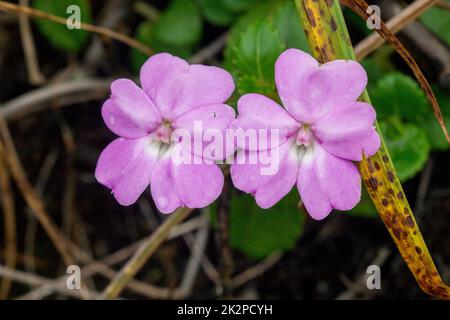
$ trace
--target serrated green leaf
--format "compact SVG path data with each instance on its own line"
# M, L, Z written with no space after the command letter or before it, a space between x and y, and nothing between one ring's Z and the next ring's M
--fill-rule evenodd
M298 205L299 197L297 191L295 189L271 209L263 210L257 206L253 197L247 194L241 194L233 193L231 201L230 212L230 238L232 246L249 256L258 259L263 258L276 251L285 251L293 248L303 229L305 217L298 209Z
M392 116L397 116L411 121L415 121L415 119L425 116L431 112L428 102L423 92L415 81L406 75L399 73L393 73L385 76L378 81L371 93L372 102L375 107L380 118L386 118Z
M65 25L60 24L44 19L37 19L36 22L39 30L49 41L55 47L72 52L77 52L85 45L90 33L83 30L70 29ZM32 4L33 7L39 10L61 17L69 18L72 15L67 13L67 8L72 5L76 5L80 8L81 16L81 22L86 23L91 23L91 9L88 0L60 0L56 1L52 0L34 0Z
M295 7L292 2L280 1L267 1L254 6L250 12L242 17L233 25L225 52L225 65L234 75L237 85L237 93L242 94L250 92L256 92L264 94L276 99L277 95L274 80L274 65L276 60L285 48L299 48L305 51L309 51L307 40L296 12Z
M420 20L425 24L427 28L431 29L434 33L442 39L448 44L450 45L450 14L448 11L435 7L431 7L421 15ZM450 3L450 1L446 2Z
M270 20L271 15L274 11L279 6L280 2L268 1L263 1L255 6L248 12L244 15L238 18L233 24L232 28L230 28L227 46L225 49L225 56L226 58L231 55L232 49L235 47L244 31L252 24L258 21L263 21Z
M200 5L204 16L206 20L212 24L219 26L226 26L230 24L235 18L235 13L226 6L224 5L223 0L199 0Z
M169 5L164 11L154 26L154 36L157 41L163 44L176 47L190 46L196 43L201 39L202 31L202 23L198 8L192 0L172 0Z
M274 65L276 60L283 50L284 46L279 35L274 29L269 21L253 22L243 33L235 45L229 58L231 70L237 79L238 85L238 91L242 94L250 92L275 92L274 75Z
M393 117L380 122L380 127L398 175L401 181L404 181L416 175L424 166L428 160L430 148L430 144L425 132L419 127L411 123L402 123L399 117Z

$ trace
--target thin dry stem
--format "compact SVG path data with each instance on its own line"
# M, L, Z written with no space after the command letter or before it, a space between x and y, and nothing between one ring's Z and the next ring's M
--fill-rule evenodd
M447 10L450 11L450 3L446 2L446 0L439 0L441 1L437 2L435 6L441 9Z
M395 34L401 30L411 22L413 21L429 8L436 4L440 0L416 0L411 4L404 9L397 15L385 23L386 25L393 34ZM382 45L386 41L378 33L374 32L369 36L364 39L356 45L355 49L355 53L356 57L359 61L363 59Z
M143 243L133 256L120 271L117 275L100 296L100 299L114 299L120 294L127 284L144 265L169 235L171 229L176 225L188 217L192 210L187 208L181 208L167 218L149 238L145 241Z
M25 56L25 60L29 79L30 83L34 85L40 85L46 82L46 79L39 69L39 64L37 56L30 24L29 17L25 14L19 14L19 26L21 37L22 44ZM27 7L29 6L29 0L20 0L19 4L22 6Z
M134 48L140 51L149 56L153 54L153 50L142 43L137 41L130 37L118 32L106 28L85 23L81 23L81 29L91 32L96 33L102 36L116 40ZM28 7L14 4L4 1L0 1L0 10L11 13L20 14L25 14L31 17L45 19L57 23L65 25L67 24L67 19L51 14L35 9Z
M5 159L0 156L0 183L1 201L3 210L4 224L5 258L5 267L14 268L16 264L17 256L16 220L15 205L10 183L10 177L5 163ZM1 283L0 292L0 301L8 298L12 283L10 279L4 278Z
M34 274L12 269L4 266L0 266L0 276L6 278L25 284L33 286L43 286L52 283L52 280ZM87 294L94 297L98 296L97 292L88 291L84 289L80 290L71 290L64 286L60 286L58 287L54 287L54 290L61 294L73 297L79 298L83 298Z
M0 113L0 135L3 140L0 144L0 154L5 158L12 176L27 203L44 229L47 233L56 248L67 265L73 264L75 260L73 257L69 248L69 241L60 231L47 212L41 200L28 180L25 170L21 164L8 127L5 120Z

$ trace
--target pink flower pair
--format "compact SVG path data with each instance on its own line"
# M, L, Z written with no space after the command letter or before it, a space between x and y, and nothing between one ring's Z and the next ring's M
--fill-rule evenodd
M374 128L375 110L368 104L356 101L367 84L367 75L357 62L338 60L321 65L309 55L297 49L290 49L282 53L275 64L275 78L278 92L285 109L265 96L257 94L247 94L239 99L237 120L233 109L225 103L234 91L234 82L229 73L219 68L200 65L190 65L184 60L164 53L153 56L142 66L140 78L142 89L129 80L119 79L112 84L110 98L103 105L102 116L109 129L120 137L107 146L100 156L95 175L99 182L111 189L118 202L123 205L133 204L149 185L155 204L162 213L171 213L179 207L202 208L212 203L222 192L224 177L218 165L204 160L223 160L218 158L205 159L204 153L184 150L183 143L173 139L172 134L177 129L193 130L195 121L202 121L204 131L211 128L222 131L224 138L226 129L277 129L281 133L279 143L253 149L243 144L238 144L237 158L246 159L268 149L279 152L279 169L274 175L261 175L260 164L238 163L231 165L231 178L238 189L253 194L260 208L269 208L283 198L296 184L307 211L315 219L323 219L334 209L349 210L359 202L361 190L360 176L352 161L361 161L363 154L371 157L380 147L380 139ZM173 161L180 150L191 153L200 160L189 165Z

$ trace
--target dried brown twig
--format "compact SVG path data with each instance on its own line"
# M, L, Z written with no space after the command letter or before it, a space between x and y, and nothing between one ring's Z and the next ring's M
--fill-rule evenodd
M31 84L36 85L40 85L45 83L46 79L39 69L39 65L30 24L29 17L25 14L19 14L19 27L21 36L22 44L25 56L25 60L28 73L29 80ZM19 4L22 6L28 7L29 3L29 0L20 0Z
M429 8L436 4L440 0L416 0L397 15L385 23L387 28L394 34L398 32L407 25L418 17ZM382 45L386 41L378 33L374 32L369 36L364 39L355 46L355 54L358 61L363 59Z
M128 45L148 55L153 55L153 50L142 43L137 41L130 37L123 34L106 28L85 23L81 23L81 29L91 32L96 33L102 36L113 39ZM0 11L18 14L25 14L34 18L39 18L48 20L57 23L66 25L68 21L64 18L35 9L29 7L23 6L18 5L4 1L0 1Z
M89 262L86 260L87 265L81 269L84 280L98 273L108 278L113 279L118 273L109 267L119 263L128 258L147 240L145 238L112 253L103 258ZM176 289L157 287L149 284L140 282L136 280L130 280L126 287L134 292L149 298L163 299L171 297L179 297ZM205 227L207 221L202 217L194 218L184 223L174 227L169 234L167 240L173 239L185 235L189 234L197 229ZM64 285L66 276L64 276L37 288L18 298L28 300L33 299L41 299L53 292L55 287Z
M52 282L52 280L33 274L21 271L16 270L0 265L0 276L6 278L25 284L33 286L42 286L48 284ZM71 290L64 286L60 286L58 287L54 287L54 290L62 294L78 298L83 298L85 294L89 294L89 295L94 297L98 296L98 292L89 291L88 293L86 289L80 290Z
M126 285L136 274L143 266L168 236L173 227L188 217L192 210L187 208L181 208L167 218L144 242L135 253L133 256L120 271L119 273L108 286L101 295L99 299L114 299L119 295Z
M16 264L17 256L16 222L15 205L10 183L10 177L6 167L5 159L0 155L0 194L2 207L3 211L4 225L5 256L5 267L14 268ZM0 300L3 300L7 298L12 284L10 279L4 278L1 283L0 292Z
M274 252L262 261L261 262L237 275L231 280L231 284L233 289L237 288L258 277L262 275L269 269L275 265L282 257L282 254L279 252Z
M401 41L405 44L410 51L414 53L414 58L420 63L420 67L427 71L427 74L431 77L430 80L436 80L440 86L446 90L450 91L450 51L447 45L436 35L422 24L418 19L410 23L399 31L398 36ZM383 17L390 19L396 16L402 12L404 8L400 2L385 0L380 0L378 3L383 13Z
M8 122L38 111L42 108L49 108L51 105L56 107L69 105L94 99L102 99L107 95L112 79L100 79L84 78L86 79L72 80L54 84L50 84L24 94L5 103L1 108L0 112Z
M47 233L66 264L68 265L73 264L75 260L71 252L68 239L62 234L47 212L41 200L28 180L26 173L19 160L12 138L5 120L0 113L0 135L3 141L0 144L0 155L5 158L12 176L26 201L35 214L37 219L41 224Z

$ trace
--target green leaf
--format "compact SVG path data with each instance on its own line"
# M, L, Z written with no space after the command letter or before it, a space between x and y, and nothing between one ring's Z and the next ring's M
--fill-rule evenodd
M152 42L153 33L152 32L152 24L148 22L142 22L137 28L135 36L135 39L149 46ZM133 70L137 73L141 67L148 58L148 56L138 50L133 48L131 51L131 59Z
M396 69L391 60L391 57L394 51L391 47L387 45L383 45L374 53L368 58L364 59L361 63L366 71L368 75L368 85L369 89L372 89L380 79L384 76L389 73L394 73ZM370 92L373 90L369 90Z
M255 6L248 12L244 15L238 18L233 24L232 28L230 28L227 47L225 49L225 56L230 55L233 48L239 40L243 32L252 24L258 21L264 21L268 20L273 12L278 6L280 2L268 1L263 1Z
M152 48L156 52L167 52L184 58L188 58L201 38L202 30L201 18L198 12L197 8L191 0L172 0L169 5L156 22L145 21L140 24L136 30L134 38ZM132 66L136 73L149 57L135 49L131 49Z
M372 102L376 109L379 118L385 119L391 116L396 116L415 124L425 132L430 143L431 149L442 150L446 150L449 146L436 119L431 107L423 92L415 81L406 75L398 73L391 73L381 78L374 87L372 91ZM447 128L450 130L450 97L443 91L436 87L433 90L435 94L442 111ZM371 75L371 69L369 65L367 72Z
M450 45L450 13L446 10L434 7L431 7L421 15L420 19L425 25L437 35ZM449 1L446 2L450 3Z
M220 1L223 3L224 7L233 12L241 12L246 10L252 5L257 2L262 0L217 0L218 2Z
M431 110L431 106L429 106L430 110L429 114L427 116L420 119L417 119L416 123L426 132L428 137L431 144L432 149L441 150L446 150L450 147L434 114ZM435 94L443 115L445 124L448 130L450 131L450 95L438 88L434 86L433 90Z
M387 146L391 156L398 175L401 181L404 181L416 175L424 166L428 160L430 148L430 144L425 132L419 127L410 123L402 123L399 117L392 117L384 121L380 121L380 127Z
M190 46L196 43L201 39L202 31L202 25L200 13L197 7L192 0L172 0L166 10L162 14L154 26L154 35L155 39L163 44L177 47Z
M231 70L237 79L239 93L257 92L269 95L275 93L274 74L274 65L276 60L283 50L284 46L279 35L274 29L271 23L267 21L257 22L251 24L241 35L235 44L231 43L233 47L231 53L228 57Z
M351 29L356 29L361 35L366 36L370 35L372 31L368 28L365 20L361 19L359 15L354 12L354 11L347 7L344 7L342 11L345 20L349 26L354 27Z
M366 189L364 187L361 192L361 199L359 203L353 209L349 211L344 213L352 215L352 216L368 218L374 218L378 216L378 214L374 205Z
M237 85L237 93L242 94L250 92L256 92L264 94L277 100L277 95L274 80L274 64L279 55L287 48L298 48L309 52L307 40L296 12L294 4L290 1L269 1L260 3L247 14L243 16L233 25L225 52L225 65L234 75Z
M285 251L293 248L303 229L305 217L298 209L299 196L297 191L294 190L272 208L265 210L258 207L254 199L251 195L233 193L231 201L230 218L230 235L231 245L249 256L258 259L263 258L276 251Z
M420 124L421 129L426 133L432 149L435 150L445 151L450 147L437 120L433 114L423 118ZM444 116L444 121L448 131L450 131L450 116Z
M431 112L426 98L416 81L405 75L400 73L392 73L381 78L377 83L371 93L372 102L377 111L378 117L385 118L392 116L398 116L406 120L414 121L418 118L425 116Z
M43 19L37 19L36 22L39 30L49 41L52 45L60 49L66 50L70 52L76 52L83 48L87 41L90 34L84 30L70 29L65 25L60 24ZM87 0L60 0L56 1L52 0L34 0L32 6L37 9L64 18L69 18L73 13L67 13L67 8L72 5L79 6L81 14L81 22L86 23L91 23L91 9Z
M279 34L283 43L286 48L297 48L307 52L310 52L308 41L305 33L303 29L302 22L297 15L296 10L294 3L290 1L282 4L276 9L273 18L273 25L275 29Z
M367 74L368 78L368 85L369 89L374 87L378 81L382 78L384 73L383 72L380 67L375 60L371 59L372 58L368 58L361 61L361 64L364 68Z
M199 3L202 9L203 14L207 21L215 25L222 26L226 26L230 24L235 18L235 13L226 6L224 5L223 0L199 0Z

